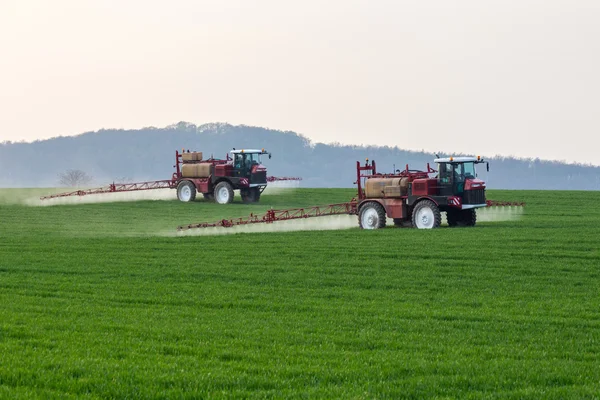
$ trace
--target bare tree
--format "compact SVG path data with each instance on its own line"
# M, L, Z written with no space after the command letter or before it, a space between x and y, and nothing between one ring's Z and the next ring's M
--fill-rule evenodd
M58 174L59 179L60 186L78 187L89 183L93 179L88 174L81 170L69 169L64 172Z

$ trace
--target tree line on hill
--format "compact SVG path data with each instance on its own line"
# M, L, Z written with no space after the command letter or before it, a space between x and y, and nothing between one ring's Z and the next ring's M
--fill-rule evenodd
M174 171L175 149L201 150L205 157L224 158L232 148L264 148L272 153L272 158L264 161L270 175L303 177L302 187L352 187L356 178L355 161L376 160L380 172L390 172L409 164L411 169L425 169L428 162L433 163L434 153L410 151L388 146L360 146L314 143L305 137L296 133L249 126L214 123L197 126L186 121L163 128L150 127L137 130L105 129L68 137L59 137L27 143L4 142L0 144L0 187L52 187L69 185L69 174L76 170L86 176L86 185L104 185L109 183L169 179ZM600 167L534 159L521 159L497 156L490 158L490 173L482 168L479 177L485 180L490 188L511 189L600 190Z

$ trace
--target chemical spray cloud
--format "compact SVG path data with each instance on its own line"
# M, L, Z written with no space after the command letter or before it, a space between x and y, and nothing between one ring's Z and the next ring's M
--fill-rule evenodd
M59 197L45 200L41 200L37 197L27 198L22 203L28 206L37 206L72 205L113 202L125 202L149 200L176 200L176 194L174 190L168 189L155 189L151 190L113 193L91 194L80 196ZM269 184L263 194L272 195L277 195L283 192L289 193L292 190L299 187L299 181L277 181Z
M61 197L42 201L38 198L30 198L25 200L23 204L30 206L41 206L68 205L73 205L97 203L118 202L126 202L148 200L175 200L175 191L170 189L156 189L152 190L115 193L93 194L82 196L77 196Z
M267 224L255 224L241 225L228 228L210 228L194 229L178 232L163 232L158 235L165 236L202 236L223 235L245 233L254 233L275 232L298 231L331 230L341 230L354 228L358 227L357 217L352 215L340 215L333 216L283 221ZM521 219L523 212L523 207L492 207L492 208L477 209L477 218L478 222L488 222L515 221ZM393 219L387 218L387 226L393 226Z
M194 229L178 232L163 232L162 235L169 236L201 236L222 235L244 233L284 232L289 231L305 231L328 230L340 230L354 228L358 227L357 217L350 215L339 215L333 216L282 221L268 224L256 224L242 225L229 228L214 228Z
M524 213L524 207L520 206L506 206L502 207L492 207L482 208L477 210L477 222L492 222L509 221L513 221L520 220Z
M283 192L289 193L291 190L296 189L300 187L300 181L294 181L291 180L287 181L277 181L268 183L268 184L263 193L269 195L281 194Z

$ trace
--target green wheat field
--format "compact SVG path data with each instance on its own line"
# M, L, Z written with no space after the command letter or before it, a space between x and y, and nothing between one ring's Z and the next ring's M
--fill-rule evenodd
M600 398L600 219L599 192L490 191L487 198L527 202L521 218L490 218L473 228L442 228L430 231L389 227L379 231L361 231L354 225L349 229L194 236L176 236L176 226L285 208L343 202L353 197L353 189L291 189L264 196L259 204L243 205L237 196L235 204L181 203L174 199L30 207L26 201L46 191L4 189L0 191L0 398L191 398L339 398L350 399L399 398L557 398Z

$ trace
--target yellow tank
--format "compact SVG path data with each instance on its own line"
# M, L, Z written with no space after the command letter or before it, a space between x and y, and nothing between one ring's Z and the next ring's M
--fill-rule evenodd
M203 156L202 152L189 152L191 153L184 152L186 153L182 153L182 161L185 162L197 161L201 161Z
M369 198L398 197L407 195L408 183L408 178L371 178L366 180L365 189L365 196Z
M206 178L210 176L212 171L212 163L201 163L199 164L183 164L181 170L182 177L187 178Z

